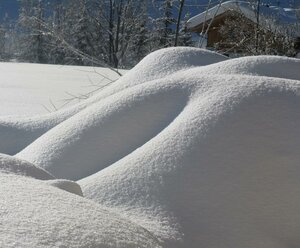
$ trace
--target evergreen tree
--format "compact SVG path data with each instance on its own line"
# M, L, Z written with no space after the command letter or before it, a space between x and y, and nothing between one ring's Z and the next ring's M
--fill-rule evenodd
M133 0L54 0L50 1L44 0L18 0L20 4L18 23L19 45L19 59L30 62L63 64L68 63L83 65L88 65L96 63L103 66L108 65L114 67L131 67L153 50L174 45L175 39L175 27L178 27L176 43L180 45L191 45L191 35L182 28L184 21L177 25L174 16L174 3L185 2L181 0L156 0L159 13L151 24L148 16L148 0L137 1ZM177 23L182 18L177 18Z
M91 24L89 16L87 9L87 5L86 0L80 0L80 10L78 22L76 23L74 32L75 42L74 47L84 53L92 56L94 55L93 38L93 33ZM82 64L86 64L86 62L82 61Z
M65 28L70 30L64 33L65 39L69 44L82 53L90 56L94 56L94 46L93 41L94 39L92 27L92 22L91 22L87 7L87 0L77 0L69 3L68 7L67 16L67 22L68 26ZM85 60L85 58L69 51L70 58L74 60L73 63L81 65L86 65L90 64L90 61Z
M20 14L18 22L22 30L21 46L22 52L19 57L23 60L38 63L48 63L48 41L47 41L49 37L43 23L45 22L44 15L45 10L43 0L21 0L20 3L21 7L20 10Z
M174 30L174 26L176 22L176 21L173 16L173 1L171 0L165 0L162 4L160 8L160 10L162 13L162 17L158 18L158 22L160 26L159 30L160 34L159 45L161 47L168 47L173 45L173 41L175 36Z
M50 24L50 26L52 30L52 34L50 42L50 58L49 62L51 63L58 64L62 64L67 63L66 59L65 59L67 52L61 40L62 37L64 37L67 29L65 24L66 20L66 10L62 0L57 0L53 2L52 3L51 7L52 13L51 18L49 18Z
M138 62L148 54L147 41L149 34L146 25L147 25L146 20L145 20L140 23L137 31L137 35L134 44L133 42L133 47L135 47L135 54L134 63Z
M0 59L3 60L6 58L6 51L5 47L6 43L6 31L3 25L1 23L0 28Z

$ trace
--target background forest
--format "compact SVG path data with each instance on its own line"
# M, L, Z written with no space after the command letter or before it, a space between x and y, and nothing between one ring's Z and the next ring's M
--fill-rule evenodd
M165 47L176 46L198 46L197 38L186 30L185 23L191 16L199 13L223 1L173 0L79 0L55 0L51 1L37 0L18 0L18 17L11 19L7 16L3 18L0 28L0 57L2 61L9 61L14 60L26 62L56 64L90 65L109 66L116 68L130 68L151 52ZM289 6L297 8L297 1L287 1Z

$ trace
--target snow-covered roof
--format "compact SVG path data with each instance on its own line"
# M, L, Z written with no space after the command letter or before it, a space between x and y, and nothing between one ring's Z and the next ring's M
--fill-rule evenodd
M191 18L187 22L187 28L192 29L206 22L211 20L215 17L223 14L228 11L237 11L243 13L245 16L247 18L254 22L258 21L257 20L256 13L256 5L245 1L240 1L230 0L232 1L227 1L213 7ZM265 17L276 17L276 24L285 24L290 23L288 24L296 23L298 20L296 14L295 9L287 8L281 8L276 6L262 5L260 8L260 12L261 16L260 19L263 24L270 24L270 18Z

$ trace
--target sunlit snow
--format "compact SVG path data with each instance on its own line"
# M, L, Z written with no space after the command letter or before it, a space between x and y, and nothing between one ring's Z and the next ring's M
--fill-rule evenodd
M29 116L6 116L0 112L0 163L1 200L0 211L0 247L146 247L267 248L297 247L300 242L299 191L300 131L300 60L285 57L265 56L239 58L229 60L223 56L209 51L193 48L168 48L150 54L123 76L88 99L48 114ZM67 73L56 77L62 82L72 76ZM48 73L50 67L37 65ZM22 64L10 65L22 68ZM35 77L43 77L38 72Z

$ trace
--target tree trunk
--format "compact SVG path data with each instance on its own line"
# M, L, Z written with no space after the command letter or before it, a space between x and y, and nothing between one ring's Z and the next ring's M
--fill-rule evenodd
M182 12L184 5L185 0L181 0L179 1L180 3L178 15L176 27L175 37L175 41L174 46L176 47L178 44L179 29L180 25L181 18Z

